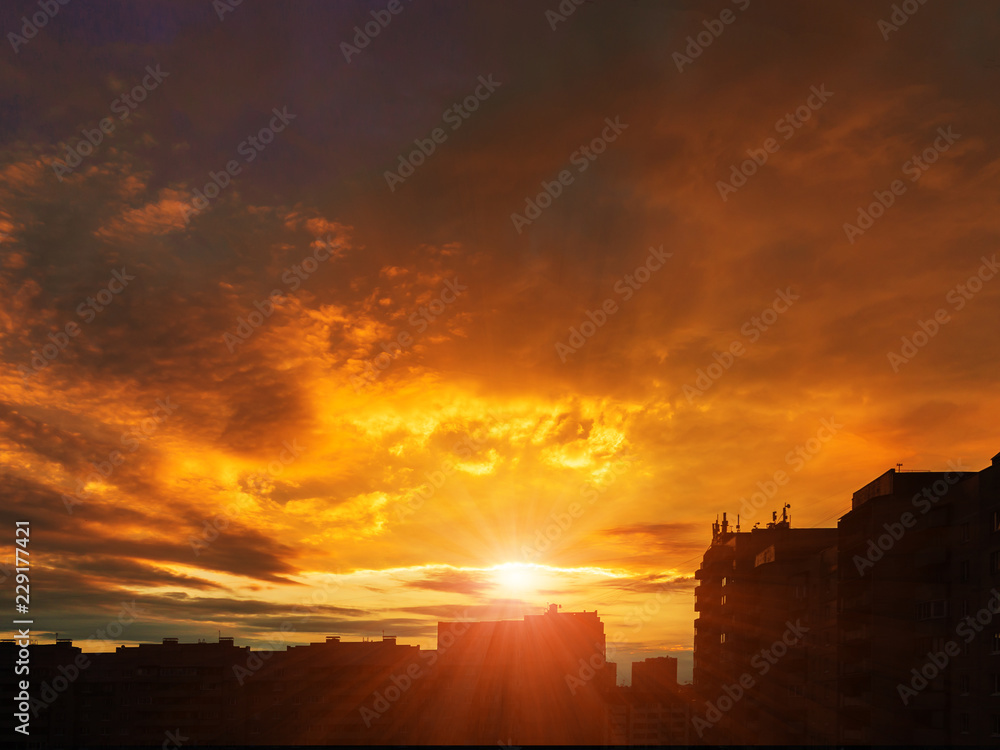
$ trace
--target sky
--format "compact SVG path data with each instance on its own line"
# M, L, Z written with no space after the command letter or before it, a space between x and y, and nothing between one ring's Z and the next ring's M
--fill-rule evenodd
M239 646L382 637L433 648L439 619L518 619L557 602L565 611L598 610L622 681L634 660L673 654L690 680L695 573L721 512L749 528L789 504L793 527L835 526L855 491L890 468L980 470L1000 448L997 436L998 176L1000 8L989 2L867 2L543 2L167 3L7 3L0 13L0 454L3 527L30 521L32 612L40 643L59 635L95 651L146 641L234 636ZM133 601L138 612L113 640L104 632Z

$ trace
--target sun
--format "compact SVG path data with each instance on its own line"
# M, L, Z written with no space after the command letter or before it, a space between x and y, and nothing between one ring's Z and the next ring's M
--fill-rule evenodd
M531 591L537 588L538 582L536 570L536 566L530 564L509 562L496 566L492 569L494 583L499 587L515 592L522 592Z

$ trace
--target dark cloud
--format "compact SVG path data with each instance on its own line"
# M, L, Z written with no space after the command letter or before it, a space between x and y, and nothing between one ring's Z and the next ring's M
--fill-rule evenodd
M431 572L419 579L405 582L407 587L478 596L491 587L491 583L487 577L481 573L475 572L444 570L439 570Z

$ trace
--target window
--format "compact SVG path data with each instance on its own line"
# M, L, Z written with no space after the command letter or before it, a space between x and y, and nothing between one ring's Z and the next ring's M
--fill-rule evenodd
M721 598L721 604L724 605L726 604L727 598L725 594L723 594Z
M995 532L1000 531L1000 510L993 511L993 531Z
M992 653L995 654L1000 654L1000 631L998 631L993 634Z
M969 603L968 599L964 599L962 602L961 612L962 610L962 616L965 617L969 615Z
M959 576L960 582L964 583L968 583L970 579L970 563L967 559L960 562L959 572Z
M723 576L721 585L724 587L727 585L728 578Z
M1000 736L1000 715L993 715L992 718L992 736Z
M959 676L959 691L961 695L968 695L970 692L970 678L968 674L963 674Z
M990 552L990 574L996 574L1000 569L1000 550Z
M720 636L720 643L726 643L726 633L721 633Z
M960 713L960 726L961 732L965 734L969 733L970 729L970 715L967 713Z
M970 523L964 523L962 529L962 541L970 541Z
M1000 673L993 673L993 687L992 694L996 695L1000 694Z

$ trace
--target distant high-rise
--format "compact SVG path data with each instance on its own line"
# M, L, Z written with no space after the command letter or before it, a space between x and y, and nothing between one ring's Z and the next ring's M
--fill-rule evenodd
M673 657L666 656L647 659L641 662L632 662L632 687L624 690L627 708L627 739L630 744L677 745L690 744L690 732L691 697L687 685L682 689L677 682L678 660Z
M648 658L641 662L633 662L632 667L632 688L634 692L642 694L660 694L677 690L678 660L673 657L665 656L663 657Z

